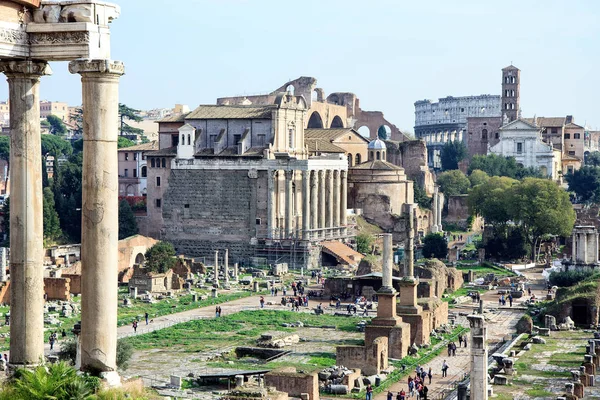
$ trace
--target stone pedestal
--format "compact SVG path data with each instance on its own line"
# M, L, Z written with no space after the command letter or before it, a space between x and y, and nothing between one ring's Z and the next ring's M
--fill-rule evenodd
M10 112L10 180L11 184L10 235L11 308L10 325L10 368L37 365L44 357L43 316L44 293L43 272L44 251L43 246L43 208L41 162L41 143L39 97L39 84L41 76L50 74L51 70L46 62L18 61L1 61L0 69L7 77L9 90Z
M116 372L117 323L118 241L118 170L117 149L118 91L119 78L124 72L123 63L106 60L82 60L70 62L69 67L71 73L77 73L82 76L83 98L83 120L84 130L83 149L84 153L82 179L82 241L81 245L82 283L81 370L96 373Z

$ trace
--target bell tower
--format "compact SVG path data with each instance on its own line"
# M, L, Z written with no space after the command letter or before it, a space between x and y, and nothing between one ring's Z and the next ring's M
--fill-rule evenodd
M509 122L517 119L519 114L520 104L520 70L511 64L510 66L502 69L502 115L506 114L508 118Z

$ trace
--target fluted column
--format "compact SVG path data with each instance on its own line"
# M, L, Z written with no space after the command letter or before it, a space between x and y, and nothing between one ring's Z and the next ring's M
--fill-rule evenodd
M294 171L285 171L285 225L285 238L290 238L292 235L292 206L293 208L292 200L293 180L293 176Z
M431 225L431 229L433 233L437 233L438 231L438 219L437 221L438 215L437 211L438 205L438 188L436 185L434 188L434 193L432 199L432 218L433 220Z
M44 358L43 308L44 302L43 262L44 258L43 237L43 206L41 164L41 142L39 96L39 84L41 76L50 74L51 70L46 62L18 61L0 62L0 70L6 75L9 89L10 113L10 181L11 185L10 228L10 294L11 298L10 333L10 365L16 367L39 364Z
M310 170L306 170L302 172L302 200L303 204L302 221L303 238L306 240L310 238L309 229L310 231L310 213L311 209L310 200Z
M340 220L340 190L341 186L340 177L340 171L338 170L333 171L333 205L332 203L333 211L333 225L336 236L339 234Z
M325 170L318 170L319 190L319 222L318 226L320 230L319 233L320 238L325 236L324 230L325 226L325 211L326 207L325 200L326 195L325 186Z
M311 208L311 229L312 231L311 238L317 238L318 218L319 211L318 204L318 176L317 171L311 171L311 188L310 192L311 196L310 204Z
M82 240L81 244L82 282L81 371L104 372L116 372L117 322L118 242L118 168L117 149L118 127L116 123L118 119L118 102L119 78L124 72L124 65L120 62L107 60L80 60L69 63L69 71L82 75L83 123L84 128L83 137L82 204Z
M341 176L341 182L340 197L341 195L340 204L340 225L342 226L341 235L346 235L347 217L347 171L343 170L340 172Z
M267 238L273 239L276 225L276 206L275 183L275 176L278 171L273 171L269 170L267 173L268 200L267 203Z
M334 203L333 198L333 171L328 169L326 177L326 193L327 197L326 204L326 225L327 229L326 234L327 236L331 236L333 224L333 208Z
M444 194L438 191L437 211L438 213L437 219L438 225L438 232L443 232L442 216L442 212L444 204Z
M415 205L410 203L407 207L407 236L405 248L405 277L414 277L414 240L415 220L414 216L415 210Z

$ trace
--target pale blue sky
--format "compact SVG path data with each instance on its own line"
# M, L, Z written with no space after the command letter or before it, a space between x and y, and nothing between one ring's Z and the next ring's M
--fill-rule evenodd
M113 58L125 62L127 74L121 79L121 101L135 108L171 107L176 103L195 105L214 103L217 97L270 91L301 75L316 77L327 94L338 90L357 93L363 109L383 111L388 119L402 129L413 129L415 100L455 95L500 94L500 69L512 63L522 70L521 89L524 116L561 116L573 113L577 123L600 127L600 110L596 100L600 91L600 2L594 0L544 1L420 0L299 0L119 0L123 13L112 25ZM80 87L77 77L68 75L66 63L53 64L54 76L43 79L42 98L80 104Z

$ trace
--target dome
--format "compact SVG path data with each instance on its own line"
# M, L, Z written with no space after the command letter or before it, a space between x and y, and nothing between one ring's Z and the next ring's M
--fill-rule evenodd
M384 142L378 138L369 143L368 145L368 149L371 150L386 150L386 146Z

